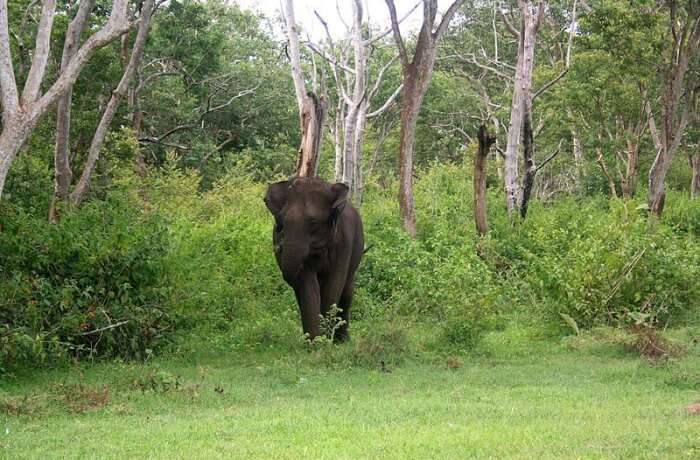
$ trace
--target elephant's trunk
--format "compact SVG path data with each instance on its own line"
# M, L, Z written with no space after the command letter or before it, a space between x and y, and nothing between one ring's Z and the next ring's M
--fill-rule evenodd
M280 266L284 279L289 283L295 282L303 266L304 261L308 254L308 248L301 244L291 244L285 241L282 246L282 250L280 256Z

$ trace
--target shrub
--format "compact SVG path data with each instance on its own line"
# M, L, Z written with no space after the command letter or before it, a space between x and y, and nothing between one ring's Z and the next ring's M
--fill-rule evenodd
M31 362L36 364L72 355L143 357L154 344L172 325L174 320L164 304L169 292L163 256L168 250L166 232L158 215L143 212L122 195L112 194L109 200L86 203L79 211L66 212L58 225L49 225L43 219L26 214L19 208L3 207L4 232L0 232L0 253L3 263L0 267L0 332L0 362L11 363Z

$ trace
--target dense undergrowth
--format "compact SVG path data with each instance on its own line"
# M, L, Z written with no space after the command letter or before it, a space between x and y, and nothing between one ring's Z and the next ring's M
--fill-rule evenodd
M145 358L164 345L178 346L193 332L213 346L265 347L298 341L301 332L293 296L277 271L270 244L271 219L262 201L265 186L240 175L229 176L202 193L197 175L167 168L140 182L126 173L78 211L65 209L60 224L47 225L43 208L7 199L0 203L0 369L60 362L69 358L102 357ZM471 174L466 165L436 165L422 173L415 189L419 220L419 239L411 241L400 228L393 185L381 188L376 181L369 184L362 210L369 250L360 269L353 318L363 320L363 340L354 346L380 350L388 343L405 346L401 330L413 323L433 332L432 344L455 351L472 349L484 333L516 320L549 334L564 334L601 325L644 326L697 324L700 307L700 201L691 201L680 193L669 193L667 210L661 222L649 221L637 201L610 200L604 197L562 198L551 204L533 203L527 220L513 227L505 214L502 196L493 189L489 195L491 236L477 239L473 227Z

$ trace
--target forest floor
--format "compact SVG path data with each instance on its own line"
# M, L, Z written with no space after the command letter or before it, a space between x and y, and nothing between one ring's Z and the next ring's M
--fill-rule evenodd
M683 408L700 399L700 349L692 344L683 357L650 362L594 337L563 342L555 339L533 339L509 331L490 334L474 353L464 354L427 353L373 366L348 366L329 348L313 351L275 348L259 351L200 352L137 363L112 362L17 374L0 382L0 457L5 458L504 458L700 458L700 415L688 415Z

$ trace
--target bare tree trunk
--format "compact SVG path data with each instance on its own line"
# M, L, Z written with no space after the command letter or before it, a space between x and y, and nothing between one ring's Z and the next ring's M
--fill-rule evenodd
M433 31L437 13L437 0L423 0L423 22L416 43L413 58L409 58L399 27L395 6L393 0L385 0L389 10L394 38L397 45L402 66L403 87L401 91L402 99L399 156L399 191L398 196L400 211L404 227L408 234L415 238L417 234L415 207L413 192L413 149L416 126L421 105L431 79L437 51L437 43L446 30L453 16L465 0L455 0L444 14L437 28Z
M70 196L70 200L73 205L79 206L90 184L91 178L101 151L110 126L121 100L125 96L141 57L149 32L151 16L154 8L154 0L145 0L142 7L140 20L137 34L127 66L117 87L113 92L95 132L88 152L88 156L79 180Z
M490 136L486 128L483 124L479 129L478 136L479 147L474 160L474 176L473 180L474 192L474 211L476 228L479 235L484 236L488 233L486 193L486 163L490 147L496 141L496 136Z
M353 195L356 188L354 181L356 174L357 134L358 122L366 93L365 77L366 73L366 64L365 47L362 36L362 21L363 13L361 0L353 0L352 5L353 14L352 31L352 39L354 62L354 79L353 90L346 117L344 131L345 135L343 152L343 173L342 182L349 186Z
M304 101L302 115L302 138L296 170L296 175L300 177L312 177L316 175L318 165L320 158L319 153L322 131L322 126L325 115L325 104L317 98L314 93L308 92Z
M572 150L575 166L576 190L581 192L582 185L584 172L584 166L582 149L581 142L576 129L573 126L570 130L572 138Z
M59 98L57 107L56 136L54 158L54 193L49 208L48 222L56 223L59 217L57 207L58 202L66 200L72 180L72 171L70 165L69 147L70 141L72 85L61 98ZM75 17L71 22L66 32L61 63L61 72L65 71L68 64L75 55L80 42L80 38L85 28L89 16L94 6L94 0L86 0L80 2L78 10Z
M19 149L17 146L22 144L22 136L17 127L3 125L3 129L0 135L0 193L3 190L6 178L9 172L10 167Z
M363 99L360 109L355 134L355 145L354 162L353 181L354 185L353 198L355 202L359 207L362 203L362 198L364 189L363 166L363 146L367 116L367 101Z
M596 160L600 167L601 167L602 171L608 182L608 186L612 197L617 197L617 191L616 187L615 182L612 176L609 172L607 165L603 156L601 148L597 148L597 158Z
M398 200L404 228L410 236L416 237L417 233L415 206L413 191L413 149L415 137L415 131L422 100L422 96L416 86L415 77L405 71L403 84L402 97L399 154L399 187Z
M543 3L540 3L539 8L535 11L531 0L518 0L522 17L520 31L513 31L519 41L518 54L510 115L510 121L507 135L504 174L507 210L512 219L516 213L521 207L523 192L520 186L519 163L520 158L519 152L527 108L532 106L532 84L536 36L544 11Z
M692 172L691 188L690 189L691 198L696 199L700 194L700 152L690 156L689 160Z
M285 19L289 53L291 64L291 71L296 93L299 112L302 137L295 175L302 177L311 177L316 175L319 158L319 150L322 132L322 125L325 112L325 103L312 92L307 92L302 71L297 26L294 13L293 0L285 0Z
M335 173L334 178L336 182L341 182L343 174L343 151L342 142L343 132L342 128L344 116L344 110L345 104L342 95L338 97L338 102L336 110L336 115L334 123L334 131L333 129L335 152L335 165L334 169Z
M636 192L638 169L639 144L631 140L627 140L626 157L626 167L624 177L621 183L622 193L623 198L628 199L632 199Z
M522 194L519 203L520 215L522 219L526 218L531 193L537 171L534 159L534 148L532 122L530 107L526 104L523 123L523 152L525 167L523 179Z

